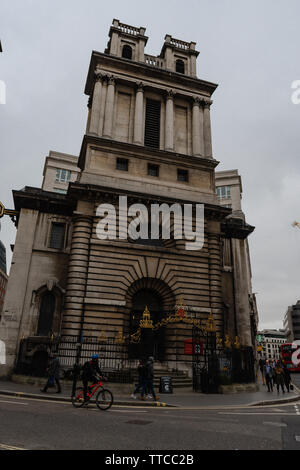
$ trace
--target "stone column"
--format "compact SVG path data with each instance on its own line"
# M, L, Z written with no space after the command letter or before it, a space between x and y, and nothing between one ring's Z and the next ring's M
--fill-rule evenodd
M175 93L171 90L167 92L166 103L166 111L165 132L165 150L174 150L174 99Z
M204 127L203 125L204 131L204 153L205 157L212 158L212 145L211 130L210 109L210 105L212 104L212 100L205 100L204 103Z
M143 145L143 120L144 98L144 91L143 84L139 82L138 87L136 93L135 109L134 124L134 136L133 143L140 145Z
M114 109L115 89L115 81L114 77L110 77L108 82L107 93L105 109L104 127L103 136L106 137L111 138L112 136L113 117L114 113Z
M84 300L86 293L86 287L89 259L89 248L92 231L93 217L79 214L74 216L73 223L72 241L69 261L67 286L66 293L65 308L62 325L62 334L73 335L79 335L82 322L84 318Z
M196 156L200 156L201 154L201 148L200 127L200 102L199 98L194 98L193 104L192 117L192 143L193 155Z
M101 107L100 106L101 102L102 86L102 74L96 72L95 77L95 84L93 94L92 106L91 111L91 117L90 121L89 132L93 134L98 135L99 124Z

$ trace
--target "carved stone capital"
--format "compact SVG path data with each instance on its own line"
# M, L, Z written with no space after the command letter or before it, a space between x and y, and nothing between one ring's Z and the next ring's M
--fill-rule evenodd
M208 99L203 99L202 103L204 108L208 108L208 110L213 102L212 100Z
M144 92L144 83L142 82L137 82L136 84L136 88L137 92Z
M167 101L169 99L173 100L175 98L176 94L176 92L174 90L170 89L171 90L167 90L166 93L166 97Z
M108 85L115 85L116 83L116 78L113 76L108 76Z
M101 81L102 83L104 76L101 72L96 71L94 75L95 82Z
M201 99L198 97L193 97L193 106L200 106L201 104Z

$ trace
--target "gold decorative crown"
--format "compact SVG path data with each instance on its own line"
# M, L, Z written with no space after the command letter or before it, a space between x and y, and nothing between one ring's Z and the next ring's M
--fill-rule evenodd
M216 325L213 316L212 312L210 312L206 325L206 329L205 327L206 332L216 332Z
M140 328L149 328L153 329L153 322L151 319L150 313L147 306L146 306L145 310L143 313L142 319L140 321Z

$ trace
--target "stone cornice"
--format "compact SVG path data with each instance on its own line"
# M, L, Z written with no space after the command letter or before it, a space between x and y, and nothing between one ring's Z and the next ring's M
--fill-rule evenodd
M159 68L150 66L142 62L129 61L125 59L107 54L93 51L91 57L87 79L85 87L85 94L89 95L93 92L94 73L98 65L99 66L108 66L116 67L117 64L119 70L124 72L129 76L131 71L134 73L138 72L146 78L151 78L154 82L158 79L160 80L166 79L166 86L170 87L170 82L174 82L174 86L181 84L190 88L190 93L205 93L210 97L216 89L218 85L211 82L206 81L187 75L179 74L179 73Z
M13 194L15 209L20 212L22 208L37 210L46 213L58 214L60 215L71 216L76 206L74 201L66 195L61 194L42 190L39 188L27 187L19 191L13 190Z
M159 158L173 164L175 163L180 166L187 165L192 165L200 169L213 170L219 163L218 161L211 158L197 157L164 150L150 148L131 143L127 143L88 134L84 135L84 136L79 156L78 167L83 170L85 167L85 162L87 146L90 145L100 150L117 152L118 154L122 153L122 155L130 157L152 158Z
M170 205L175 203L182 204L195 204L194 202L186 199L173 198L169 197L144 194L138 192L106 187L100 185L86 184L75 182L69 184L68 196L69 196L73 199L94 201L96 199L106 202L111 202L113 201L117 203L119 196L127 196L128 200L128 204L139 202L143 203L147 206L149 204L156 204L169 203ZM205 216L211 219L220 221L225 219L231 212L231 209L225 208L218 205L210 204L205 203ZM201 200L197 201L200 205Z
M246 239L255 229L255 227L248 224L242 219L238 218L231 217L224 220L221 225L221 229L225 237L227 238Z

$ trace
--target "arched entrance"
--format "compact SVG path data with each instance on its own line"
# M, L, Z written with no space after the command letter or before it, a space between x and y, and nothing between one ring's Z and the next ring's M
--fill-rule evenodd
M138 330L143 313L147 305L154 326L170 313L174 308L175 302L175 298L171 290L167 284L160 280L149 278L143 278L132 285L128 291L127 297L130 310L129 317L129 333L132 334ZM150 336L153 343L150 347L156 360L160 361L164 361L165 353L165 328L161 328L155 332ZM143 344L138 345L133 345L130 349L130 356L137 358L143 356ZM148 343L147 348L149 352L149 344Z

